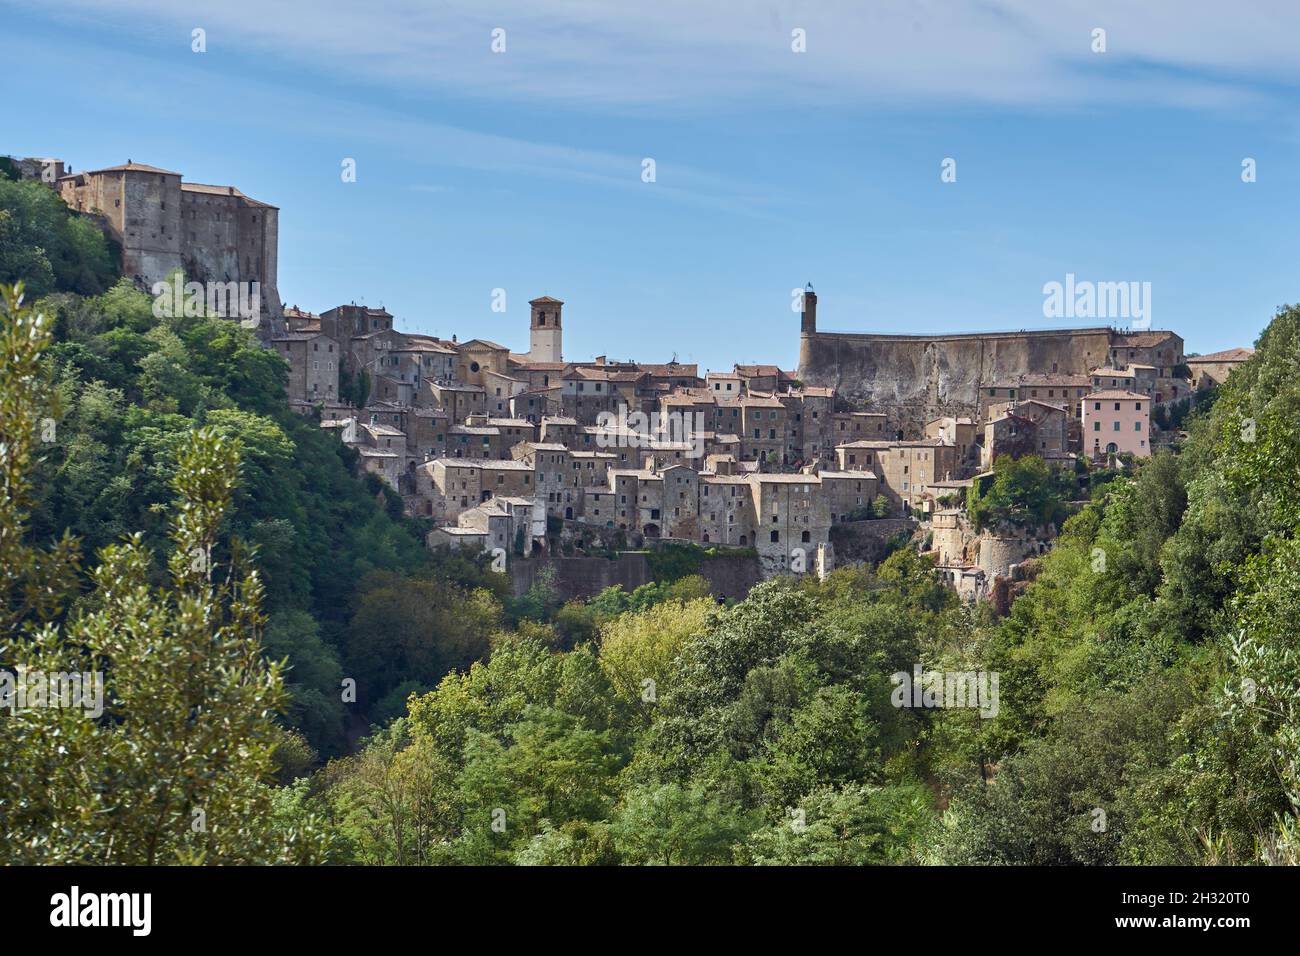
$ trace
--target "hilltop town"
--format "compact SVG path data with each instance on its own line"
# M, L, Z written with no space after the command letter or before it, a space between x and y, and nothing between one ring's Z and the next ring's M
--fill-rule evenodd
M967 511L968 490L991 480L995 461L1037 456L1055 473L1124 465L1176 440L1180 410L1251 356L1249 348L1188 357L1181 336L1169 330L1092 328L928 337L818 331L816 294L810 284L801 295L799 369L747 364L705 372L694 364L565 358L565 302L547 295L530 300L526 352L472 335L449 339L399 332L387 310L348 302L316 313L280 302L277 272L278 210L231 187L187 183L179 173L135 163L73 174L58 160L14 160L25 176L46 180L72 208L93 217L120 247L123 272L154 293L174 276L234 294L252 286L258 337L289 364L287 402L355 451L358 472L372 474L401 496L407 514L431 522L427 545L487 551L501 562L548 554L615 554L669 541L755 553L762 575L825 572L862 552L863 539L913 531L953 587L969 600L984 597L1022 561L1049 546L1055 527L976 527Z

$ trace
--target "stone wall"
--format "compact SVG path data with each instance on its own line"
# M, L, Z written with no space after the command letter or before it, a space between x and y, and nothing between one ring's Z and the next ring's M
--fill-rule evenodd
M837 567L860 563L875 564L884 558L888 542L901 531L906 531L909 535L915 531L918 522L910 518L887 518L845 522L833 525L830 532L831 540L835 548Z
M902 428L906 434L918 435L926 422L942 415L967 416L980 419L980 390L1027 373L1081 374L1108 361L1110 330L1102 328L927 336L813 332L801 335L799 378L809 384L834 387L843 398L885 413L889 430Z
M1011 567L1029 558L1042 554L1049 548L1054 535L1045 529L1032 534L995 535L987 532L981 533L977 539L977 565L990 578L1009 575Z

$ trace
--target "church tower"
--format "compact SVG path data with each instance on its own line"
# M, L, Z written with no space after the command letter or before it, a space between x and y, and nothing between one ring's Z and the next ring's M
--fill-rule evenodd
M531 310L529 359L535 362L562 362L562 340L561 317L563 302L547 295L530 301Z

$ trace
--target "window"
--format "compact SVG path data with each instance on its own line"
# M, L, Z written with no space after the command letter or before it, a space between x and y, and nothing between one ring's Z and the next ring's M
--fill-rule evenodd
M1141 432L1141 422L1137 420L1134 424L1134 428L1135 432Z
M770 534L770 539L772 543L779 543L779 531L773 530Z

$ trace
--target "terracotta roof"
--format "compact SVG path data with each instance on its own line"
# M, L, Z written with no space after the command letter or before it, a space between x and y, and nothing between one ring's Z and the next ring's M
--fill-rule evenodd
M1133 348L1146 347L1151 347L1161 344L1176 335L1170 331L1144 331L1140 332L1113 332L1111 336L1111 347L1129 347Z
M1085 400L1100 399L1110 400L1115 399L1146 401L1150 401L1150 397L1146 395L1125 390L1106 390L1090 393L1085 398Z
M671 363L657 364L637 363L640 370L659 377L668 376L674 376L698 378L698 365L692 364Z
M1245 362L1254 355L1255 350L1251 348L1239 347L1203 355L1188 357L1184 360L1189 364L1232 362Z
M524 419L504 417L488 417L488 425L504 426L535 427L534 423Z
M473 393L479 393L486 394L486 390L483 386L454 383L447 383L429 382L428 384L431 389L437 389L443 391Z
M115 166L90 171L86 174L92 174L111 172L120 172L125 171L154 173L168 175L180 176L181 174L173 171L129 161L127 163Z
M475 345L481 345L493 350L505 351L509 351L507 347L486 339L476 338L460 344L459 348L463 350Z
M1031 404L1040 406L1064 413L1066 410L1065 406L1035 398L1036 399L1020 399L1008 404L1013 404L1017 408Z
M430 471L433 465L440 463L448 467L457 467L481 469L493 469L523 471L533 472L533 464L523 461L458 458L443 456L426 462L420 467Z
M873 480L877 477L874 472L867 470L856 470L854 471L821 471L817 474L823 479L836 479Z
M835 445L836 448L844 447L855 448L886 449L898 447L956 447L938 438L924 438L926 439L896 440L860 440Z
M182 192L189 192L232 197L241 199L252 205L269 208L279 208L254 199L241 192L238 188L231 186L220 186L187 182L182 182L181 187Z

